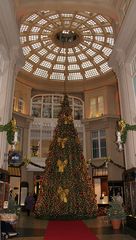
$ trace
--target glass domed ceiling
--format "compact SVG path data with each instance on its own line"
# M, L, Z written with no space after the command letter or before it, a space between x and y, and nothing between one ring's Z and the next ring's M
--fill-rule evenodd
M38 11L40 12L35 12L23 19L20 29L20 40L25 58L25 63L23 70L36 76L48 80L85 80L99 76L109 71L110 69L107 62L112 51L114 43L114 35L112 26L109 18L101 15L88 12L67 12L61 13L58 11L54 12L48 11Z

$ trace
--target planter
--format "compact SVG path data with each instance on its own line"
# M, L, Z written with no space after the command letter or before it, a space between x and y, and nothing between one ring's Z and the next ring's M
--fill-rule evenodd
M16 214L8 213L2 213L4 214L0 214L0 220L2 221L9 222L13 222L17 221L18 217Z
M111 222L113 229L116 230L120 229L122 221L121 219L112 219Z

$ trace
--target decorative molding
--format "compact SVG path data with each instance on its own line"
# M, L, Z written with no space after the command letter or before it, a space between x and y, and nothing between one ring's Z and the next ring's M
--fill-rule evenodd
M132 48L134 45L136 37L136 23L135 25L136 20L136 16L135 12L136 6L136 1L134 0L132 0L130 3L125 17L119 33L116 40L114 47L114 48L110 57L109 64L109 66L113 68L117 75L119 75L120 70L126 62L128 62L128 58L132 49Z
M113 51L109 60L109 66L112 67L113 70L115 71L117 75L119 75L120 69L121 68L122 68L125 63L126 59L126 55L124 51L120 48L121 49L116 49L116 47Z
M132 0L130 3L129 7L126 13L124 20L120 29L120 31L118 35L115 43L114 50L117 49L122 49L124 52L128 47L128 45L130 42L134 32L136 31L136 23L135 25L136 19L136 15L135 11L136 7L136 1L134 0ZM126 39L125 37L126 35Z

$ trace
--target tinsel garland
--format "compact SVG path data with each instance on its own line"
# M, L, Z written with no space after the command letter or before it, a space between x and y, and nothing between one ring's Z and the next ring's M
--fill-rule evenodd
M10 145L14 144L14 137L16 128L16 124L15 120L11 120L10 122L4 125L0 125L0 132L6 131L7 133L6 132L7 136L7 140Z

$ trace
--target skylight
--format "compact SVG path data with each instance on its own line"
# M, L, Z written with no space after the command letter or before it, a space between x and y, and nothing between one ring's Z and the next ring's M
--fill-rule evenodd
M57 80L64 81L65 79L73 81L79 80L78 81L96 77L106 73L111 70L108 64L108 60L114 45L114 34L110 19L100 14L93 14L89 11L83 12L69 12L51 11L36 11L27 16L23 21L20 28L20 41L25 59L25 64L22 70L32 74L37 77L47 80Z

